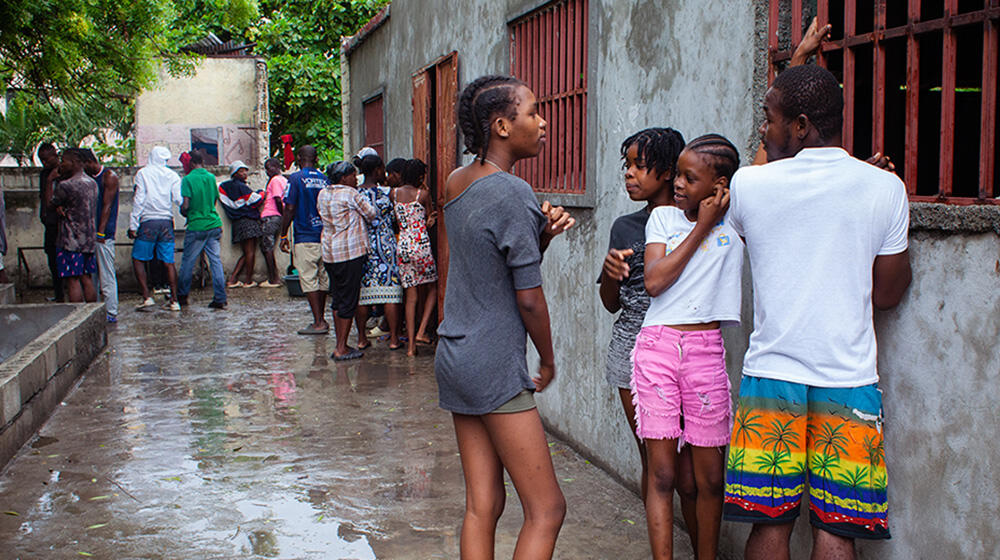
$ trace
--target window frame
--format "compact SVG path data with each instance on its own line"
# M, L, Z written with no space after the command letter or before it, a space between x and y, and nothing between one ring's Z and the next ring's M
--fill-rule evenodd
M591 26L588 0L551 0L540 2L536 0L524 4L507 19L510 74L526 82L538 98L541 114L548 122L548 136L546 144L538 157L518 162L515 173L529 182L538 194L554 203L579 207L593 207L594 197L586 182L592 174L587 156L590 141L587 128L593 106L587 100L591 78L588 60L592 57ZM558 64L548 64L547 60L555 60Z
M843 55L845 111L843 144L850 152L854 146L857 70L856 51L862 47L872 47L872 152L884 152L885 142L886 41L896 39L906 41L906 62L905 153L901 163L910 201L943 203L955 205L1000 204L1000 187L996 185L997 145L996 111L997 107L998 30L1000 24L1000 1L984 0L982 9L960 12L958 0L945 0L941 17L921 20L921 0L909 0L906 6L907 21L902 25L888 27L886 12L887 0L874 0L871 31L857 32L858 0L844 0L844 29L833 33L842 38L824 41L816 63L826 67L828 58L839 50ZM978 24L983 35L978 173L977 196L954 196L957 52L956 35ZM941 136L938 153L930 156L919 153L920 79L920 39L934 33L942 33L941 104L938 132ZM790 60L793 49L802 39L804 27L793 22L803 22L803 0L769 0L768 37L769 64L768 83L772 81L779 65ZM919 157L937 157L939 162L936 195L916 194ZM816 0L816 15L821 26L831 21L829 0ZM780 34L789 18L790 43L783 45Z

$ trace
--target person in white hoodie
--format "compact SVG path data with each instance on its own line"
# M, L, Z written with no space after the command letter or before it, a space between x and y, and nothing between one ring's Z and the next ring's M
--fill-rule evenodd
M165 264L170 286L170 299L162 306L165 310L180 311L177 295L177 277L174 262L175 245L173 229L173 209L180 206L182 201L180 186L181 180L177 173L165 166L171 156L170 151L161 145L151 149L147 165L137 172L134 185L133 206L129 221L128 237L134 240L132 255L134 271L144 300L137 308L143 310L155 306L155 301L151 296L147 283L145 266L154 256Z

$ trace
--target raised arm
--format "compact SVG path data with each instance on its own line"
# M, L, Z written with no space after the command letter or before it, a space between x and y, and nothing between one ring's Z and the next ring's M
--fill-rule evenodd
M692 230L679 245L668 254L665 243L647 243L645 251L644 284L649 295L655 297L664 292L679 278L687 264L694 255L700 245L724 215L729 205L729 189L718 189L714 196L704 199L701 203L696 224Z
M912 273L908 250L892 255L881 255L876 257L873 266L873 281L872 300L875 307L883 310L892 308L899 304L912 279Z

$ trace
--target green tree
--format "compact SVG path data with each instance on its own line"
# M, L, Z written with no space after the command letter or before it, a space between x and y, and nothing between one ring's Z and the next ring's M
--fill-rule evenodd
M777 451L783 450L790 454L792 449L798 449L800 444L795 440L796 432L791 428L791 424L796 420L793 418L784 423L775 418L772 422L771 428L767 431L762 441L763 446L770 446L772 450Z
M815 443L815 447L820 450L823 454L833 455L839 460L841 454L846 454L846 445L851 440L840 431L846 427L846 423L842 423L834 428L831 424L824 422L819 429L812 429L814 425L810 426L811 436Z
M761 433L760 428L764 428L764 424L757 421L762 418L762 414L753 413L750 407L739 406L736 413L734 435L740 442L740 447L745 449L747 441L750 437L760 437ZM739 465L738 470L740 483L742 483L743 466L745 458L745 454L739 456Z
M342 157L342 120L340 100L340 47L342 37L352 35L389 2L385 0L260 0L261 21L254 36L258 43L257 53L268 61L272 154L281 146L280 135L291 134L296 145L311 144L317 146L322 161Z
M833 476L833 468L839 463L839 459L832 455L828 455L821 453L815 453L811 455L811 470L819 475L821 482L821 489L829 495L828 485L828 481L832 480ZM828 511L829 501L824 498L824 511Z

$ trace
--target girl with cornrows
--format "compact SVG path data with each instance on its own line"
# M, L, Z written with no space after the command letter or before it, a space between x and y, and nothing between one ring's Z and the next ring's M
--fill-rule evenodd
M725 218L729 203L729 181L740 164L736 148L723 137L712 133L689 142L678 157L674 183L674 206L658 206L651 211L645 230L644 285L651 299L633 349L632 386L637 435L644 441L648 460L646 513L653 558L672 559L673 495L678 474L678 441L689 447L696 489L696 549L698 559L716 559L723 504L725 460L724 449L730 438L731 399L720 324L738 324L740 317L743 243Z
M642 471L641 495L644 501L647 495L647 457L645 443L636 434L636 414L631 386L632 372L632 352L650 302L644 283L645 228L654 208L674 204L674 181L676 177L678 156L684 147L683 135L671 128L646 128L626 138L620 147L625 189L631 200L646 203L640 210L618 217L612 225L608 252L604 258L599 284L602 303L610 313L619 313L614 323L606 361L606 380L618 394L625 416L638 447ZM684 446L678 455L675 484L686 526L691 537L693 550L697 552L696 486L692 469L691 446Z
M459 101L458 118L467 152L475 155L474 161L454 171L445 182L443 209L450 259L435 365L441 407L452 412L466 485L466 506L460 541L462 559L493 559L496 525L505 503L503 469L507 469L525 512L513 559L550 559L565 513L565 501L557 482L542 424L534 403L534 393L542 391L556 377L548 311L542 288L541 256L551 239L575 223L561 207L539 206L531 186L509 172L517 160L538 156L545 139L546 122L539 113L534 93L520 81L510 77L491 75L476 79L463 90ZM539 373L531 378L526 363L526 334L530 337L540 357Z

